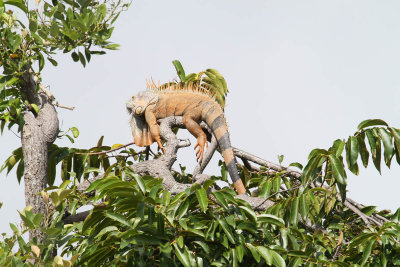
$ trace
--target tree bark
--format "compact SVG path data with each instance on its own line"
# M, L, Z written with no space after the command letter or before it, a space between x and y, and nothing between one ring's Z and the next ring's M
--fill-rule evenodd
M33 112L26 111L23 116L24 122L21 139L24 161L25 202L27 206L31 206L34 213L41 213L45 216L42 224L43 228L47 226L48 212L44 201L39 193L46 188L47 182L48 152L49 147L55 140L57 136L59 123L56 110L51 102L52 98L48 91L41 85L39 80L31 68L23 76L25 84L23 91L28 99L29 103L37 105L40 111L34 116ZM30 231L30 239L36 237L38 242L41 243L44 237L44 232L40 230ZM39 90L36 91L37 86L39 86Z

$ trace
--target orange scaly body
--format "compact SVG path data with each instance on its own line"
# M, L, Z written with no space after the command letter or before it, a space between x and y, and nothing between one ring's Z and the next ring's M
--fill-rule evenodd
M150 145L155 141L163 150L157 120L171 116L182 116L183 123L188 131L197 138L197 152L196 154L201 163L203 158L204 148L207 144L207 137L199 124L202 120L211 128L217 140L229 173L236 189L239 194L244 194L246 191L238 173L232 148L229 137L228 129L222 108L214 99L214 98L206 93L190 87L177 88L173 86L166 89L160 89L154 88L144 91L133 97L127 104L128 110L131 115L131 126L135 144L142 146L146 146Z

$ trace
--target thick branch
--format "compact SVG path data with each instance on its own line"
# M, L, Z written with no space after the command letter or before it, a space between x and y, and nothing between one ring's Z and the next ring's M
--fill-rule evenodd
M21 139L24 161L25 200L27 206L32 206L35 213L39 213L47 214L46 206L39 193L46 188L47 180L48 150L49 146L54 142L57 136L59 123L57 113L48 96L50 94L40 83L38 78L30 68L23 76L25 83L23 90L27 97L30 103L36 104L39 108L39 112L35 118L30 112L23 113L24 123ZM44 236L42 231L38 230L34 232L30 232L30 238L37 237L40 243ZM36 86L39 86L40 90L36 93Z

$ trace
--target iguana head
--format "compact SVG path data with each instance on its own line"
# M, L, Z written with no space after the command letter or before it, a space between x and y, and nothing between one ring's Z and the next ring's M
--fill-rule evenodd
M139 93L138 95L134 96L128 101L126 105L128 112L130 116L130 124L135 144L139 146L148 146L152 144L154 140L151 134L144 115L146 108L151 104L155 103L158 99L157 95L153 93L148 91L144 91Z

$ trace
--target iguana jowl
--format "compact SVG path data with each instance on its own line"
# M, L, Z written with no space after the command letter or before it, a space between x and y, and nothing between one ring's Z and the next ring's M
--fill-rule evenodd
M198 139L195 147L197 150L196 155L200 162L203 160L204 146L208 146L206 135L199 124L202 120L211 128L217 140L228 171L236 189L239 194L244 194L246 191L238 173L232 147L230 141L227 124L221 106L215 101L213 97L206 92L200 90L193 84L186 86L180 86L173 84L161 89L154 85L144 91L142 91L131 99L127 104L127 108L130 115L130 124L135 144L139 146L148 146L155 142L164 151L160 136L157 120L171 116L182 116L182 120L187 130Z

